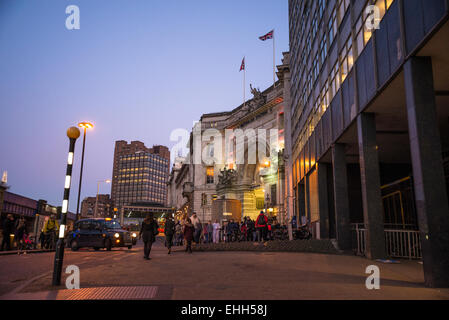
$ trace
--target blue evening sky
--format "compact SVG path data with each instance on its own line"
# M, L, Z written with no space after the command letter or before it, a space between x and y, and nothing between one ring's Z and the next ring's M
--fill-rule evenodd
M0 0L0 174L7 169L10 191L36 199L47 199L51 205L59 205L62 201L68 145L65 129L82 121L93 121L95 129L89 132L87 138L82 197L95 196L97 180L111 179L115 140L140 140L150 147L156 143L171 147L176 143L169 141L170 133L177 128L191 129L192 125L202 114L231 110L242 103L242 74L239 70L242 59L246 55L247 75L247 97L250 98L249 82L263 90L272 84L272 41L261 42L258 37L276 28L276 63L281 64L281 53L288 50L288 0L52 0ZM70 211L75 212L79 176L82 139L78 139L70 204ZM65 23L67 16L65 10L68 5L77 5L80 10L81 30L66 30ZM100 193L110 193L110 185L101 185Z

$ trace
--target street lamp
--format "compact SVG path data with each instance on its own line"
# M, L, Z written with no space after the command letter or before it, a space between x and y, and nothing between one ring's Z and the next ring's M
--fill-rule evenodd
M80 130L76 127L72 127L67 130L67 135L70 140L65 183L64 188L64 197L63 201L60 221L59 234L58 241L56 247L54 263L53 279L52 284L55 286L59 286L61 281L61 276L63 263L64 253L64 240L69 200L73 164L74 156L75 144L80 135Z
M82 154L81 167L79 185L78 196L77 205L76 216L76 220L79 220L79 214L80 216L79 210L80 200L82 181L83 172L84 158L85 147L86 135L87 129L91 129L95 126L91 123L87 122L82 122L78 124L79 127L83 129L84 133L83 138L83 145Z
M102 180L97 182L97 192L95 206L94 215L95 219L97 217L97 213L98 199L99 193L100 183L111 183L111 180L107 179L109 180Z

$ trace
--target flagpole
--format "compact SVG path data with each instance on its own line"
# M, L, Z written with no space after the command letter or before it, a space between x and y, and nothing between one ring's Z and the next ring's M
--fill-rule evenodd
M273 87L274 89L276 84L275 77L275 29L273 29Z
M243 106L245 109L246 105L246 57L244 57L244 68L243 85Z

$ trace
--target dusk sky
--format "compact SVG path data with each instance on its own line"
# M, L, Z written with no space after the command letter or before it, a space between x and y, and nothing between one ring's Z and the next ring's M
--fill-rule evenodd
M288 51L288 0L190 0L0 0L0 174L7 169L10 191L35 199L47 199L50 204L59 206L62 202L68 146L67 129L81 121L92 121L96 129L88 131L81 200L87 196L95 196L98 180L111 179L115 140L140 140L150 147L156 144L167 145L170 149L176 142L170 142L170 133L177 128L191 129L193 122L199 120L202 114L232 110L242 103L242 74L239 70L242 59L246 55L247 98L251 98L249 82L263 90L272 85L272 39L262 43L258 38L274 28L276 32L276 65L281 63L282 52ZM69 211L75 212L81 160L82 138L77 142ZM68 15L64 12L68 5L77 5L80 10L80 30L67 30L65 24ZM110 193L110 185L101 184L100 193Z

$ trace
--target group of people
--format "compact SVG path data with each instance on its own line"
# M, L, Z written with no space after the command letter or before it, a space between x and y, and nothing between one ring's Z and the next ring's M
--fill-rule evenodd
M269 241L273 222L271 222L262 210L255 221L251 220L249 217L245 217L243 223L239 223L232 220L222 225L217 221L213 223L209 222L203 224L197 214L193 213L191 217L184 220L175 222L171 216L167 217L164 228L165 240L165 245L168 250L168 254L171 254L172 246L181 246L185 243L185 252L192 253L192 243L212 243L242 241ZM159 233L159 227L152 214L143 221L140 232L140 237L144 243L144 259L151 260L150 256L152 245L156 240L156 237Z
M3 222L2 233L2 241L0 251L7 251L11 250L11 235L14 235L14 238L17 243L17 247L19 251L19 253L23 250L27 249L31 244L30 236L27 230L25 218L21 217L16 221L13 216L9 213Z
M0 251L11 251L11 235L13 235L16 243L19 255L23 251L33 249L34 243L30 234L27 229L26 221L24 217L15 220L12 214L8 214L2 224L2 239ZM42 249L53 249L57 238L57 234L59 226L55 215L51 215L45 222L43 227L40 233L39 240Z
M173 246L174 240L179 244L178 233L181 229L181 231L186 244L185 252L192 253L192 243L198 234L192 221L195 217L188 218L182 223L175 223L172 217L167 216L164 228L165 240L165 244L168 250L168 254L171 254L171 250ZM159 226L153 215L151 213L142 223L140 233L140 237L144 243L144 259L151 260L150 256L152 245L156 241L156 237L159 233Z
M240 224L232 219L228 222L224 222L221 225L217 220L213 223L209 221L203 225L195 213L192 217L192 222L194 225L195 230L194 235L194 243L203 243L207 244L211 243L245 241L266 241L272 239L272 233L273 225L276 225L275 221L269 219L262 210L255 221L246 216Z

